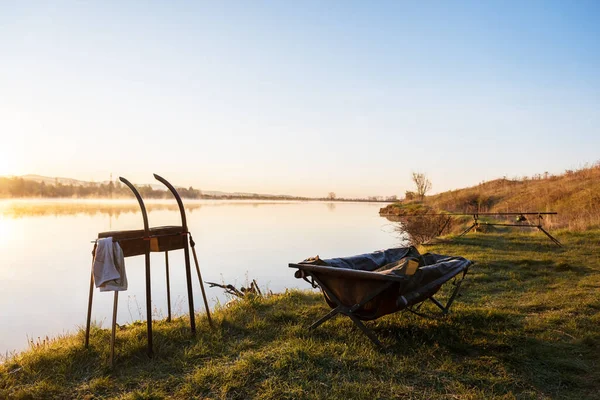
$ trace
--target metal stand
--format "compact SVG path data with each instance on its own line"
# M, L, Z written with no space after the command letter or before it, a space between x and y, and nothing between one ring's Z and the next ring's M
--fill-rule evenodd
M152 330L152 319L151 296L151 283L150 260L150 232L146 208L140 194L137 190L127 179L120 177L119 179L128 186L135 196L141 209L144 227L144 247L145 265L146 295L147 343L147 353L149 357L153 357Z
M92 258L91 275L90 280L89 295L87 315L86 323L85 342L85 348L89 348L89 339L91 320L91 315L93 295L94 285L93 263L96 249L96 245L95 244L92 254Z
M171 322L171 307L170 286L169 265L168 251L166 251L165 254L166 275L167 295L167 301L168 313L167 322Z
M188 296L188 301L190 321L190 325L192 334L195 334L196 330L195 323L195 317L193 299L193 295L191 277L191 272L189 252L188 239L187 237L188 233L187 220L183 203L177 191L167 180L154 173L154 177L168 188L176 199L179 208L182 224L182 232L185 236L184 252L186 275L186 280Z
M563 245L554 237L542 227L542 221L543 219L542 214L557 214L555 213L521 213L523 214L515 213L500 213L496 214L492 213L489 213L485 215L518 215L521 221L527 221L524 215L534 214L537 215L538 221L535 225L530 223L520 224L491 223L483 223L483 225L492 226L505 226L510 227L531 228L535 228L542 232L555 244L560 247ZM479 221L479 214L473 214L474 221L472 225L463 231L458 237L462 237L468 233L472 230L476 230L482 225Z
M165 185L174 196L178 204L182 222L181 226L176 226L149 228L147 212L143 201L137 189L126 179L122 177L118 178L128 186L135 196L141 209L144 226L143 231L130 231L104 232L99 234L98 238L113 237L113 241L120 243L125 257L140 255L145 255L145 274L147 333L147 353L149 357L153 356L152 308L151 289L150 252L165 252L165 264L167 293L168 321L172 321L170 283L170 270L168 253L170 250L183 249L184 253L187 290L191 333L195 334L196 330L193 297L189 246L191 241L192 249L209 323L211 327L213 326L196 254L193 240L187 241L189 235L184 207L179 195L173 186L163 178L155 174L155 178ZM93 261L92 261L85 338L85 347L89 348L89 341L94 284ZM114 355L118 298L118 293L116 290L114 296L112 327L110 350L110 365L114 365ZM94 257L97 245L95 245L92 253Z
M110 363L111 367L114 366L114 353L116 334L117 307L118 303L118 296L119 292L115 290L114 294L113 309L112 330L111 334L110 351Z
M209 324L212 329L213 325L208 304L202 279L197 256L195 249L195 243L190 233L190 243L195 263L197 273L200 284L202 294L206 312Z

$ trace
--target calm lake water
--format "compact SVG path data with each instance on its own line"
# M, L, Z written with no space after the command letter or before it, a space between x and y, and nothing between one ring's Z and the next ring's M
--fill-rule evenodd
M29 339L72 332L85 324L93 242L98 232L143 228L141 215L136 203L120 201L54 201L2 200L0 206L0 354L27 349ZM204 280L242 285L255 278L261 288L279 292L289 288L310 288L304 281L295 279L287 265L318 254L323 258L352 255L400 245L401 241L395 233L390 222L377 216L381 203L226 201L187 201L186 208L189 228L194 238ZM123 324L136 320L145 320L144 256L126 258L129 289L119 296L118 323ZM186 286L182 251L169 252L172 305L173 311L178 314L187 313ZM151 257L152 267L152 296L155 319L166 316L166 283L163 253L153 253ZM180 225L179 214L174 203L148 203L150 226ZM101 293L95 290L92 319L106 327L110 327L113 293ZM211 306L229 301L221 289L206 287ZM193 269L194 303L197 311L203 310L200 288Z

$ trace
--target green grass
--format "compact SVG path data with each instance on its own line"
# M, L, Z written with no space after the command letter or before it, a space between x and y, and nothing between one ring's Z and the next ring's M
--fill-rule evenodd
M428 251L464 256L476 261L464 283L463 295L456 302L450 315L442 319L423 319L408 313L397 313L368 323L388 348L379 351L344 317L338 317L309 333L305 327L329 310L321 296L310 292L292 291L266 298L251 298L214 312L216 329L210 330L205 318L199 319L197 336L191 338L185 318L171 322L157 321L155 325L155 358L151 360L145 356L145 323L137 323L120 329L117 335L117 356L114 371L108 367L109 331L95 328L92 333L90 350L83 349L83 332L33 348L5 362L0 368L0 398L32 399L45 398L95 398L158 399L162 398L293 399L310 398L355 399L416 398L423 399L538 398L564 398L583 399L600 398L600 230L576 233L557 232L565 248L557 248L542 234L495 233L471 234L451 242L428 247Z

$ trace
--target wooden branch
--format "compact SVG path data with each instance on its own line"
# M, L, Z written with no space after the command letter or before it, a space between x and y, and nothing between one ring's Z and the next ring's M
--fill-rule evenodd
M256 281L256 280L253 279L251 287L252 286L253 286L255 291L261 296L262 296L262 293Z
M219 287L223 289L228 293L241 298L244 297L244 293L240 291L232 285L230 284L226 285L205 281L209 286L210 288L215 287Z
M220 284L206 281L205 283L209 285L209 287L218 287L224 289L228 293L239 298L242 298L249 293L258 294L256 295L263 296L263 295L256 281L257 280L253 280L248 288L242 286L239 290L230 284L224 285L226 284Z

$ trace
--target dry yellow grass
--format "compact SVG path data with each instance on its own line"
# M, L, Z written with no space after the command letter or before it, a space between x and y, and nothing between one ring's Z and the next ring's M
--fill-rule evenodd
M552 229L564 228L579 231L600 226L600 162L576 171L567 171L561 175L555 176L541 175L531 178L526 178L518 180L499 179L483 183L477 186L463 189L450 191L427 197L425 203L435 209L453 212L516 212L539 211L556 211L559 215L546 217L544 225Z

